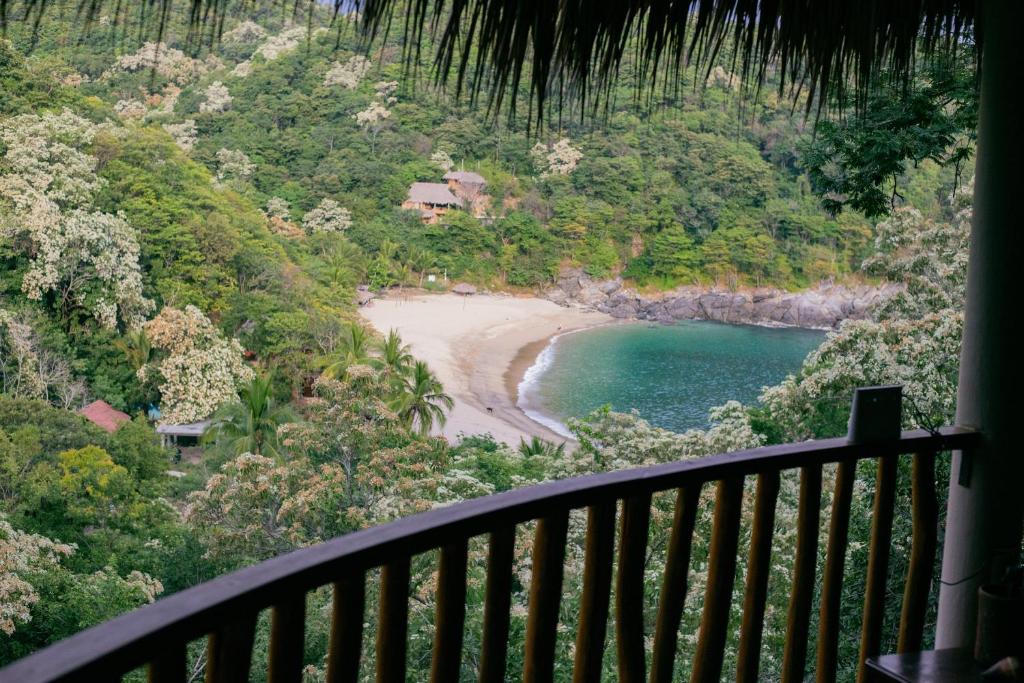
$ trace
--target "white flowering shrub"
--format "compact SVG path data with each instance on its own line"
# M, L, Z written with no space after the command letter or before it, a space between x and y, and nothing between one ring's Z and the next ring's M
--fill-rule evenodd
M372 129L391 117L392 113L380 102L374 101L364 110L353 115L353 117L361 127L368 130Z
M540 172L541 178L553 175L570 175L583 157L582 151L571 143L570 138L561 138L549 147L539 142L530 150L535 166Z
M290 220L290 205L288 201L282 198L276 197L272 197L267 201L266 208L266 214L270 217L278 218L282 220Z
M114 110L118 117L128 119L141 119L147 113L147 109L144 103L134 98L129 100L120 100L115 103Z
M356 113L352 116L365 133L370 143L371 152L374 150L376 137L387 125L392 113L380 101L374 101L364 110Z
M139 266L139 247L135 231L120 214L114 215L79 209L62 214L53 203L41 202L27 217L28 234L37 244L36 252L24 277L22 288L30 299L40 300L49 291L58 294L63 302L90 310L105 328L115 329L120 319L129 328L136 328L153 306L152 302L142 296L142 281Z
M238 78L246 78L252 73L253 65L250 60L245 60L240 62L232 69L231 74Z
M146 42L137 52L119 57L109 71L103 75L108 78L114 73L121 72L130 73L148 70L153 70L160 76L178 85L185 85L204 75L209 69L209 65L199 60L193 59L180 50L168 46L164 43Z
M298 26L285 29L279 34L270 37L257 48L254 54L262 56L267 61L273 61L285 54L295 49L307 37L307 31L304 27Z
M0 138L7 147L4 172L0 179L0 236L12 241L29 260L21 288L30 299L38 300L53 293L63 317L76 308L85 309L104 326L113 330L120 322L130 329L138 326L154 304L143 296L137 235L121 214L99 213L91 207L92 197L102 184L94 171L97 160L82 149L91 143L99 127L65 110L59 114L17 116L0 125Z
M921 427L930 424L948 424L954 418L966 282L966 271L971 209L963 207L951 222L937 222L924 218L918 210L902 208L877 226L875 253L865 261L865 269L888 280L905 283L906 288L878 309L874 320L847 321L807 358L800 372L766 391L761 398L773 420L786 428L785 437L792 440L832 434L843 426L834 414L845 415L854 387L883 384L903 384L906 408L904 412L905 427Z
M431 154L430 161L447 173L455 166L454 162L449 154L441 149Z
M177 145L185 152L190 152L193 148L198 139L198 133L195 120L188 119L178 123L163 124L163 128L174 140Z
M229 92L228 88L220 81L215 81L207 87L205 93L206 99L199 106L199 111L203 113L220 113L229 110L233 99Z
M96 159L85 151L99 130L99 126L65 109L61 113L39 115L27 114L11 118L0 124L0 138L7 148L3 158L7 169L0 178L0 197L9 202L19 211L27 210L42 195L62 208L89 203L103 182L95 175Z
M324 86L329 87L340 86L351 90L356 88L372 67L371 61L360 55L355 55L343 64L339 62L334 62L324 78Z
M165 358L140 368L138 375L143 381L154 375L160 380L158 386L161 396L161 421L166 424L191 423L209 417L224 403L237 400L237 388L253 378L253 370L243 361L243 349L236 339L225 339L218 329L195 306L188 306L183 310L165 306L155 318L145 324L146 333L153 347L166 353Z
M22 532L12 527L4 515L0 514L0 631L9 636L15 632L17 625L31 622L31 607L40 601L40 595L31 581L41 573L54 568L74 552L75 546L56 542L39 535Z
M260 25L250 20L244 20L228 31L223 34L222 39L225 43L245 44L252 43L262 40L267 37L267 31Z
M305 214L302 221L304 228L308 234L322 233L337 233L348 229L352 224L351 214L349 210L340 206L336 201L324 198L319 205Z
M216 155L218 165L218 169L216 175L217 180L222 181L235 179L244 180L250 177L255 170L255 165L246 154L238 150L229 150L225 148L221 148Z
M375 96L381 101L387 104L393 104L398 101L396 95L399 85L398 81L380 81L375 84Z

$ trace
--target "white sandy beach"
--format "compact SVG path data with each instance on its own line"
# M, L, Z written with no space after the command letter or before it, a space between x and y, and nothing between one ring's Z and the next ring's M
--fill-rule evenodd
M440 433L450 440L456 440L459 434L489 433L500 441L516 446L521 438L536 435L558 442L566 439L531 419L516 406L515 390L523 374L553 335L611 322L612 318L604 314L561 307L547 300L496 295L475 295L466 297L444 294L381 299L360 310L365 319L383 334L396 328L416 357L427 362L456 403Z

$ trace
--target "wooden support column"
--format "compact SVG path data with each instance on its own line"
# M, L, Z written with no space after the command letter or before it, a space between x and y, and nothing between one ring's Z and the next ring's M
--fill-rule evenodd
M1024 231L1019 196L1022 185L1021 160L1024 156L1024 108L1019 94L1024 55L1020 45L1020 28L1024 21L1024 2L979 2L982 43L981 87L973 212L963 343L961 352L956 424L980 429L985 443L972 453L954 453L943 558L936 648L971 647L974 641L977 585L993 579L1007 563L1017 561L1020 549L1024 478L1024 451L1019 442L1019 426L1024 416L1024 378L1016 309L1021 289L1021 265L1024 261Z

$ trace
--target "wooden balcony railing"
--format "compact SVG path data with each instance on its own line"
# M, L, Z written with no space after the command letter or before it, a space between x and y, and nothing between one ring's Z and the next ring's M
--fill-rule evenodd
M351 534L258 564L181 592L69 638L0 670L2 683L117 680L126 672L147 665L150 682L186 681L186 644L207 637L207 682L248 681L257 615L266 607L272 610L267 678L274 683L301 681L302 673L306 593L333 583L333 611L327 662L328 682L357 681L360 665L373 666L378 682L405 682L411 557L440 549L430 680L458 681L466 610L467 543L472 536L489 535L483 630L478 670L480 681L504 681L508 653L515 525L536 520L522 678L527 682L552 679L570 510L587 508L587 526L573 673L574 681L599 681L611 599L614 593L614 638L619 681L720 681L737 565L744 478L757 476L750 545L742 551L747 565L737 659L737 680L757 682L780 472L800 469L796 549L781 675L783 683L802 682L807 666L817 565L823 464L837 463L821 587L815 669L817 681L835 681L839 638L839 612L856 462L871 457L878 461L860 643L860 661L879 652L896 491L897 457L911 454L913 535L899 627L899 650L920 647L937 543L935 455L941 451L970 449L980 439L976 432L946 427L938 433L906 432L897 440L864 447L836 439L767 447L681 462L557 481L464 502ZM688 672L674 670L700 487L713 482L717 485L707 577L695 657ZM653 630L653 651L647 673L643 614L644 568L652 494L675 489L677 498ZM381 566L374 662L361 662L366 571ZM617 554L615 524L618 501L623 501Z

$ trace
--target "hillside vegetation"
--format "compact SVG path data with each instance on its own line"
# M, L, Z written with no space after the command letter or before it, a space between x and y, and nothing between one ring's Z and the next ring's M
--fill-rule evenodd
M366 56L347 22L339 32L289 25L281 14L254 7L249 20L231 23L214 53L185 54L172 29L159 45L101 15L85 41L69 26L73 6L57 4L36 35L14 22L0 46L0 627L0 665L161 596L276 555L416 512L542 481L844 433L853 387L900 382L908 399L907 428L947 423L953 416L971 210L968 192L953 193L958 169L943 164L946 150L966 141L960 161L969 160L970 117L950 123L941 80L914 112L879 108L864 118L822 128L825 152L811 140L811 125L766 89L757 103L742 99L724 65L711 71L709 82L637 107L627 73L606 116L525 130L525 118L498 119L430 87L428 78L404 79L398 44L382 43ZM355 287L438 287L431 275L530 292L572 264L599 278L620 275L652 290L684 284L810 286L824 279L865 276L907 284L871 320L847 321L792 375L750 407L731 402L712 411L709 429L675 434L606 409L572 423L577 450L537 441L518 448L475 434L454 445L429 434L452 406L443 388L394 333L380 340L357 323ZM778 678L795 550L798 473L783 476L765 627L763 677ZM439 182L446 168L474 170L488 181L481 211L451 210L432 225L400 207L413 181ZM428 676L434 607L435 558L419 555L412 564L409 660L413 680ZM555 678L570 681L584 550L581 519L575 517L568 548ZM483 604L484 543L470 545L463 680L476 680ZM862 593L875 476L865 463L852 513L848 593ZM531 528L517 528L509 675L522 671ZM305 679L323 680L331 593L318 590L308 598ZM190 456L163 447L144 411L158 407L163 423L213 419L208 436ZM909 473L902 463L889 593L899 594L909 552ZM711 530L711 488L706 486L695 535L690 595L703 594ZM661 566L673 513L673 495L655 498L650 533L651 566ZM73 412L98 397L133 418L109 434ZM700 608L696 597L684 613L679 657L692 658ZM840 680L854 680L857 654L855 639L840 648ZM859 600L843 601L841 629L854 633L862 621ZM270 621L264 613L257 628L254 662L265 661ZM363 675L371 677L375 626L368 616ZM200 676L206 656L199 642L189 646L189 670ZM826 467L821 509L828 515L834 470ZM377 610L376 574L368 574L367 615ZM736 638L727 643L726 675L735 671ZM893 213L877 224L850 208ZM659 576L647 575L646 595L657 595ZM883 651L896 647L892 628L883 635ZM653 623L655 606L646 601L644 623ZM609 647L605 677L616 673ZM904 128L897 146L888 126Z

